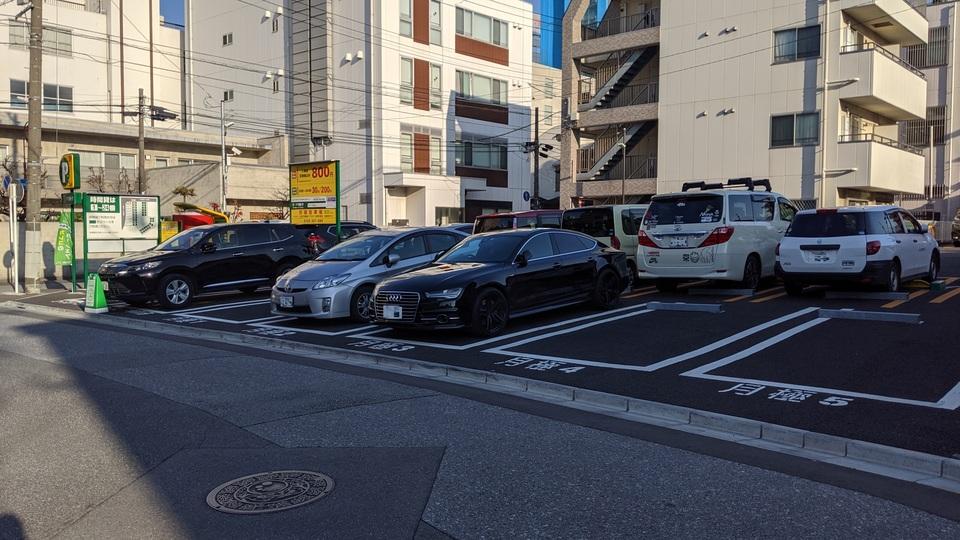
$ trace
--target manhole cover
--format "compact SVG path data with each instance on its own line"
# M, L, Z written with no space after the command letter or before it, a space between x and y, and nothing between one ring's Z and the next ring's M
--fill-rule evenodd
M334 488L334 480L328 476L320 473L308 471L275 471L255 474L232 480L221 485L211 491L206 498L207 504L212 508L222 512L240 514L254 514L281 511L312 503L330 493Z

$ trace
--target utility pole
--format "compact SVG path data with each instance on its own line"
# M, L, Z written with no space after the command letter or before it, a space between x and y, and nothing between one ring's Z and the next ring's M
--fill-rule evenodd
M617 144L622 147L621 167L622 171L621 180L621 204L625 204L625 186L627 162L626 128L622 127L622 137L621 142Z
M531 209L539 209L540 200L539 196L540 174L540 147L539 124L539 107L536 106L534 114L534 143L535 147L534 156L533 202L536 207Z
M137 191L140 195L145 193L147 183L146 172L145 135L145 104L144 89L139 88L138 105L138 160Z
M225 100L220 100L220 131L221 153L220 176L220 212L226 214L226 193L227 171L225 138L226 132L226 128L224 112L224 106Z
M34 0L32 4L29 43L28 119L28 151L26 171L27 185L25 214L26 220L26 231L24 284L28 292L37 290L43 279L43 265L41 249L42 242L40 213L41 207L42 177L42 38L42 16L43 0Z

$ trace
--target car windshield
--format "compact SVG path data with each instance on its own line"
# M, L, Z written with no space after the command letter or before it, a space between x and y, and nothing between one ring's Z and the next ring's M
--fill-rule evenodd
M526 237L511 235L496 235L492 236L472 237L463 241L437 261L443 263L465 263L470 262L481 263L504 262L510 261L514 254Z
M326 251L315 259L319 261L361 261L366 259L378 251L394 237L388 236L370 235L360 234L349 239Z
M658 198L653 200L645 216L644 224L649 227L654 227L658 225L668 225L714 223L718 222L722 219L723 199L720 195L677 196Z
M492 231L512 229L513 227L513 216L503 216L501 217L488 217L478 219L475 228L475 233L492 232Z
M818 238L852 236L865 235L865 225L864 212L834 212L830 213L798 214L785 236L803 238Z
M193 228L181 232L155 247L154 251L179 251L189 249L195 245L210 231L206 229Z

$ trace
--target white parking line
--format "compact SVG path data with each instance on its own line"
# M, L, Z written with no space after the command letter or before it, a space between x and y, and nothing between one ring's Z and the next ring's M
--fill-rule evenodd
M253 327L253 323L278 322L288 319L282 316L272 316L246 320L234 320L195 314L183 314L174 316L179 317L188 317L192 319L196 319L213 322L235 325L249 324Z
M954 410L960 407L960 383L937 402L931 402L901 398L822 387L792 384L775 381L713 375L707 374L711 371L744 359L830 320L829 318L818 318L797 326L734 354L683 373L680 375L689 377L735 383L745 383L802 390L818 393L831 394L894 403L941 409Z
M817 311L818 307L809 307L753 327L695 350L672 357L649 365L643 366L593 361L563 357L533 354L508 350L525 344L576 331L592 326L625 318L626 316L613 318L573 328L550 333L542 336L537 336L499 347L482 351L486 353L508 356L521 356L541 360L549 360L588 366L609 368L629 371L650 372L703 355L731 344L750 336L786 322ZM652 311L646 309L644 313Z
M392 330L388 328L381 328L372 332L347 336L353 338L370 338L393 342L450 350L466 350L501 341L515 337L591 319L617 313L645 308L647 304L638 304L636 305L565 320L520 331L515 332L461 345L453 345L380 336L376 334Z
M203 313L232 308L240 308L271 303L269 299L259 299L257 300L249 300L225 304L203 306L181 310L168 311L149 309L141 309L140 311L163 315L185 315L193 313Z
M328 331L304 328L297 328L281 326L276 326L275 324L259 323L249 325L258 328L263 328L281 330L292 332L329 336L339 336L355 332L377 328L371 325L339 331ZM296 320L296 318L285 318L272 323Z

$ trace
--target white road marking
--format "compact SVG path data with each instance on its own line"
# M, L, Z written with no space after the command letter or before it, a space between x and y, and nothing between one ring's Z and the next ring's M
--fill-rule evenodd
M164 315L184 315L194 313L203 313L232 308L240 308L271 303L269 299L259 299L257 300L249 300L226 304L203 306L181 310L169 311L146 309L141 310L155 314Z
M304 328L298 328L277 326L273 323L295 320L298 318L285 318L269 324L267 323L261 323L249 324L253 327L280 330L298 333L304 333L328 336L339 336L365 330L376 328L375 326L371 325L339 331L328 331Z
M282 316L276 316L264 317L247 320L234 320L208 316L204 315L186 314L182 315L177 315L174 317L186 317L192 319L235 325L251 324L255 323L278 322L286 318Z
M449 350L465 350L536 332L596 318L616 313L645 308L647 304L639 304L631 306L560 321L553 323L486 339L461 345L452 345L380 336L376 334L392 330L388 328L383 328L370 332L348 336L352 338L373 338L384 341L388 341Z
M532 354L524 352L508 350L522 345L566 333L574 332L586 327L613 321L624 317L612 318L589 325L581 326L527 339L514 343L483 351L487 353L508 356L520 356L544 360L551 360L597 367L603 367L631 371L650 372L703 355L788 321L818 311L817 307L812 306L753 327L695 350L644 366L631 365L627 364L590 361L572 358Z
M937 402L932 402L893 397L831 388L793 384L775 381L714 375L709 375L708 372L744 359L830 320L829 318L818 318L792 328L786 331L727 357L696 368L681 374L688 377L736 383L744 383L808 391L817 393L832 394L892 403L919 406L940 409L954 410L960 407L960 383Z

